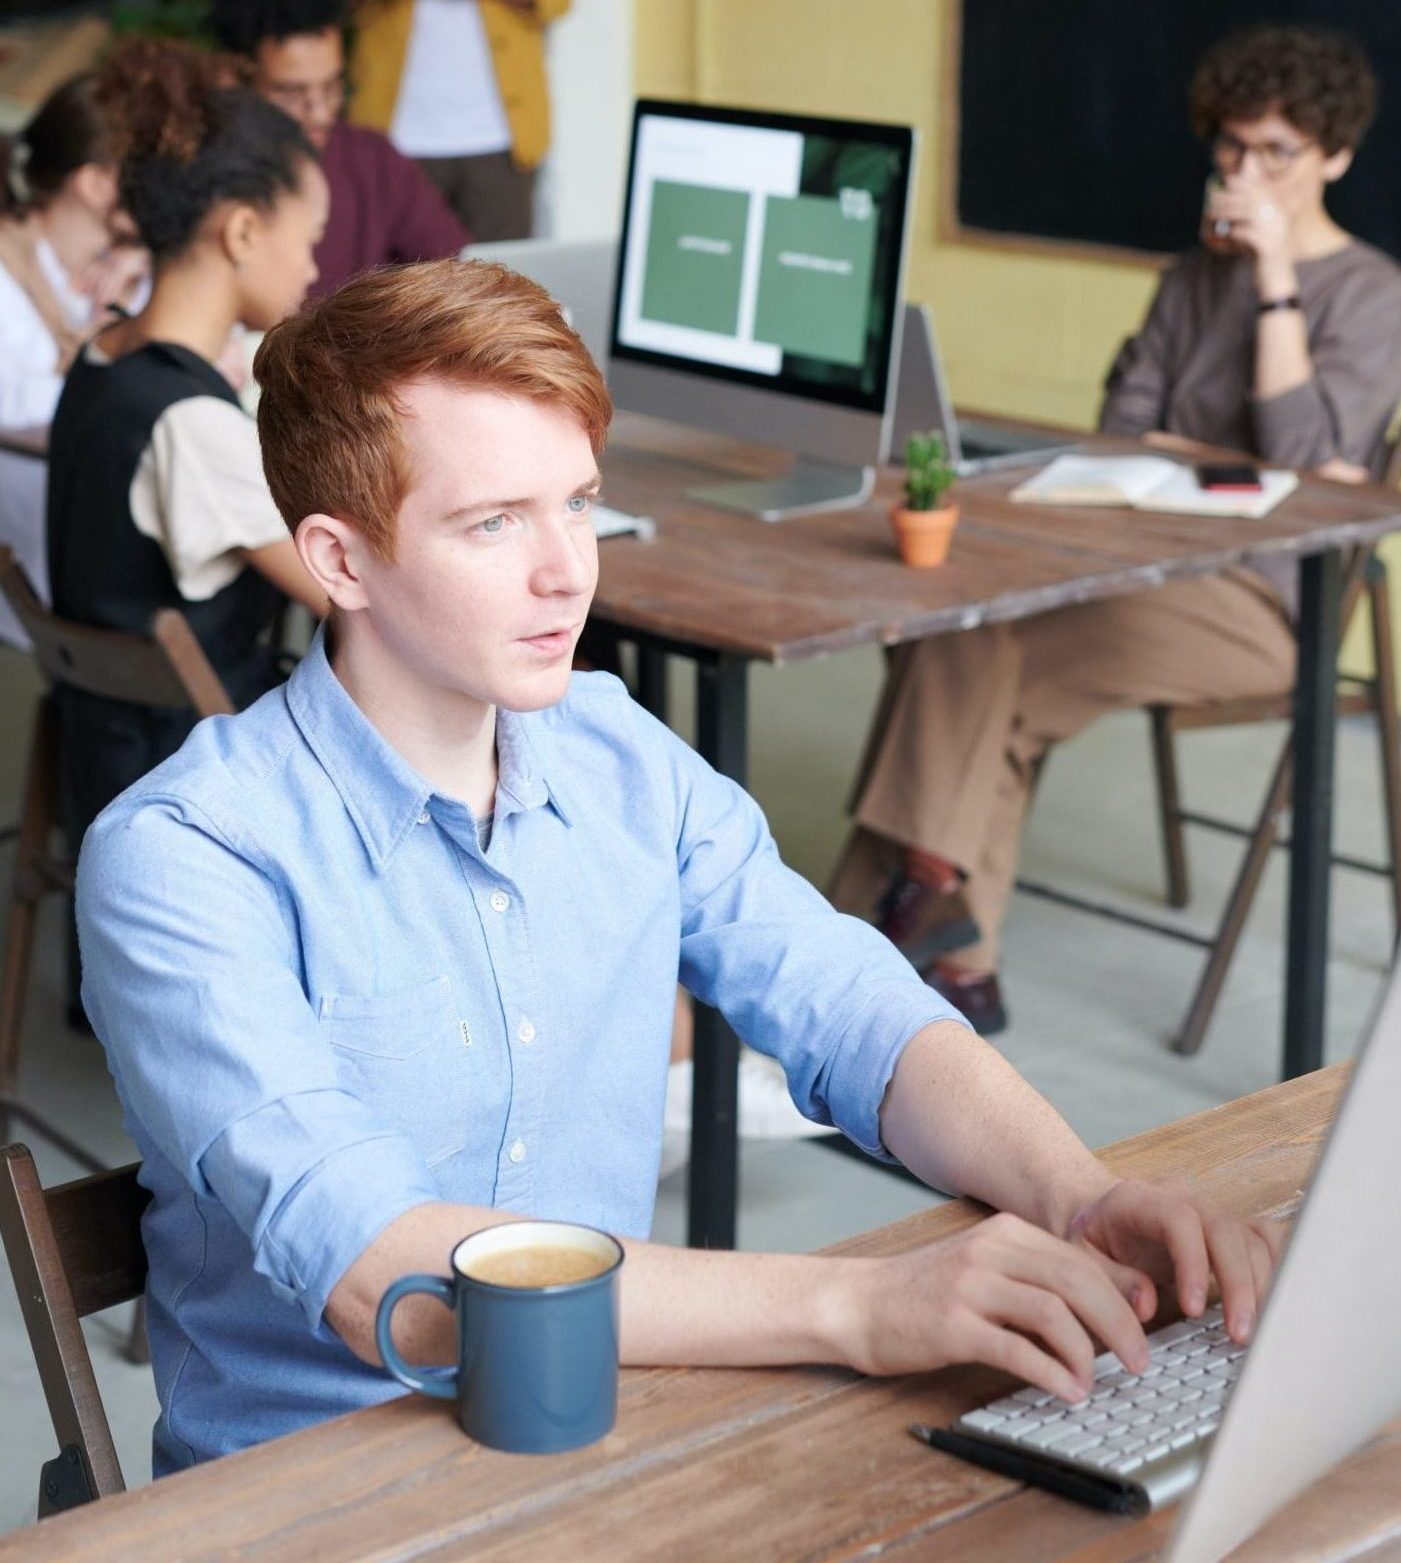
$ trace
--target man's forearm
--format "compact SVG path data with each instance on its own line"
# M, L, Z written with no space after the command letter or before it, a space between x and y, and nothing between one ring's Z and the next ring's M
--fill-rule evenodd
M996 1208L1017 1214L1063 1236L1074 1214L1100 1195L1114 1181L1061 1117L996 1050L958 1022L942 1022L924 1029L906 1045L887 1090L880 1117L883 1145L909 1169L933 1187L975 1197Z
M722 1366L849 1361L852 1282L870 1262L792 1255L702 1251L629 1241L621 1279L621 1354L624 1364ZM379 1365L374 1333L378 1301L392 1280L409 1273L447 1274L447 1259L458 1240L481 1227L521 1218L487 1208L435 1203L415 1207L393 1222L357 1260L331 1294L326 1319L361 1359ZM455 1329L449 1313L432 1298L408 1298L395 1309L394 1341L407 1360L424 1364L450 1361L455 1353Z

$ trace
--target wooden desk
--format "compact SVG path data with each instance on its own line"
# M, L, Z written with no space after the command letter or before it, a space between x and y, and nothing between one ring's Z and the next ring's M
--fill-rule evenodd
M1088 1510L927 1450L904 1431L911 1421L946 1422L1005 1383L989 1370L966 1368L895 1380L866 1380L836 1369L625 1371L618 1426L600 1445L565 1456L496 1455L466 1440L444 1406L413 1396L333 1421L0 1538L0 1560L41 1557L45 1563L112 1563L113 1559L238 1558L257 1563L382 1559L564 1560L573 1563L706 1559L989 1559L1001 1563L1122 1563L1154 1557L1173 1523L1170 1512L1135 1522ZM1104 1156L1120 1173L1189 1175L1216 1203L1241 1213L1292 1213L1335 1109L1346 1066L1336 1066L1121 1143ZM1401 1433L1385 1434L1300 1500L1247 1554L1256 1563L1355 1558L1361 1536L1401 1535ZM917 1215L840 1246L839 1252L886 1256L959 1229L978 1219L979 1209L960 1201Z
M895 468L882 473L873 502L862 509L767 525L685 501L683 490L722 474L761 475L775 470L775 452L627 414L618 420L604 464L609 504L658 519L658 539L649 545L625 538L603 544L594 617L636 639L644 652L639 696L664 716L663 655L675 652L696 663L698 749L719 771L746 781L747 667L753 661L781 664L863 645L885 645L1032 615L1073 603L1147 590L1174 579L1219 572L1252 554L1297 555L1301 563L1293 821L1282 1077L1306 1073L1322 1064L1341 549L1401 529L1401 496L1375 485L1354 487L1309 478L1266 519L1231 520L1106 509L1014 505L1006 497L1027 469L963 479L954 491L963 511L948 563L933 572L904 569L896 556L886 514L900 483ZM697 1246L733 1246L736 1197L736 1040L713 1010L697 1010L688 1237ZM1139 441L1098 438L1085 443L1122 454L1150 448Z

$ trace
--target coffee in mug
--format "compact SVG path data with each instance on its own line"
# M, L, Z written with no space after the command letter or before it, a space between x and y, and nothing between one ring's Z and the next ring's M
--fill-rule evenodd
M469 1262L466 1274L472 1279L498 1286L521 1288L551 1287L589 1280L609 1268L612 1261L588 1250L554 1245L541 1245L504 1250L485 1254Z

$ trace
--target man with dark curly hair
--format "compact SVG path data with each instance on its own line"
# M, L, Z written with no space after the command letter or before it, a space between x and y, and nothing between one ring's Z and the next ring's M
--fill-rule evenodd
M1263 462L1357 481L1382 472L1389 423L1401 397L1401 266L1344 231L1325 209L1326 189L1346 172L1375 108L1375 79L1358 47L1337 34L1301 27L1260 26L1224 38L1201 60L1191 88L1192 124L1209 146L1215 170L1204 206L1202 242L1167 268L1143 327L1122 349L1109 375L1099 427L1123 435L1170 434L1250 452ZM1294 681L1296 565L1264 559L1255 567L911 645L897 651L854 816L858 825L831 889L839 907L874 917L936 987L987 1034L1007 1023L997 974L998 932L1015 876L1019 833L1035 769L1047 749L1110 710L1283 693Z
M344 123L346 72L343 33L347 19L346 0L212 0L210 23L219 46L251 62L256 90L295 119L319 153L331 193L330 220L315 255L320 276L312 296L331 293L354 274L377 265L454 256L470 237L425 173L377 131Z

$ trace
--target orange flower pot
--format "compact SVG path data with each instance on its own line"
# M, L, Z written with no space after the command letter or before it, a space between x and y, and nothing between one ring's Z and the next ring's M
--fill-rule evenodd
M891 512L891 522L903 564L915 568L930 568L940 565L946 560L959 513L958 505L948 505L936 510L911 510L895 506Z

